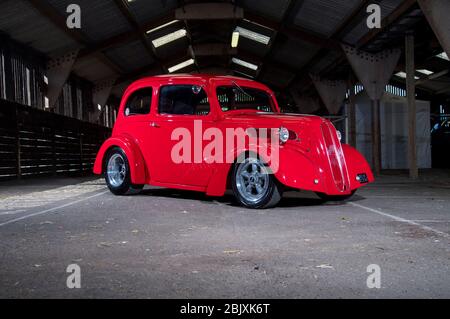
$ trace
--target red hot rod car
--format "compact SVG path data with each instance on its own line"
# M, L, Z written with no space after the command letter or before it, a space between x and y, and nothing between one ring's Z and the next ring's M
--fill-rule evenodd
M105 174L106 183L113 194L120 195L138 191L146 184L164 187L204 192L211 196L223 196L227 189L231 189L239 203L249 208L264 208L276 206L285 189L314 191L323 199L341 200L349 197L360 187L374 180L371 170L363 156L355 149L340 142L340 134L329 121L317 116L289 114L281 113L273 92L262 84L246 79L228 76L188 75L169 75L145 78L134 83L126 90L121 103L112 135L102 146L95 161L94 174Z

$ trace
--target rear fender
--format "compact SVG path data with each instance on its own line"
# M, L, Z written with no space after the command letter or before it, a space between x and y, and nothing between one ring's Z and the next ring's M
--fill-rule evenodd
M131 181L134 184L146 184L148 179L147 175L145 162L138 145L129 138L124 136L119 136L110 138L104 142L99 151L96 158L93 171L94 173L99 175L103 173L104 169L104 163L105 157L107 153L110 149L114 147L118 147L122 149L125 153L127 157L130 167Z

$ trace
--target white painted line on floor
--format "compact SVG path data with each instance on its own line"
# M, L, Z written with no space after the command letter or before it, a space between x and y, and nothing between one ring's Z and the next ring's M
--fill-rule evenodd
M370 195L371 198L380 198L399 199L413 199L422 198L427 199L442 200L450 200L450 196L444 196L446 195L440 196L436 196L428 194L424 195L408 196L404 196L384 195Z
M413 220L414 222L423 223L450 223L450 220Z
M7 215L11 215L20 213L26 211L24 210L14 210L12 211L1 212L0 215L0 216Z
M438 235L446 238L450 238L450 234L437 230L428 226L423 225L414 221L406 219L393 215L383 212L379 210L375 209L355 203L351 202L349 202L350 205L364 209L372 212L392 219L396 221L404 223L415 226L427 231L432 232Z
M38 212L30 214L14 219L7 221L3 223L0 223L0 227L20 221L29 218L41 215L60 209L79 203L99 196L108 192L110 191L103 191L105 192L98 193L94 195L77 200L60 206L48 209Z

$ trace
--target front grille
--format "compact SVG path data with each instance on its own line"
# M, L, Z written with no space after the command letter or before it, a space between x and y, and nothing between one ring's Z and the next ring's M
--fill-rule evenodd
M325 148L333 178L335 184L338 191L343 192L349 190L349 181L347 169L344 155L342 149L341 144L337 136L336 130L332 124L328 122L324 122L321 127L324 141Z

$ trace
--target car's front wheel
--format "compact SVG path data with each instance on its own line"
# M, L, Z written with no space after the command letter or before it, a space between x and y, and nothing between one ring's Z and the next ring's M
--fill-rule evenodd
M273 174L271 174L267 165L258 158L254 157L248 157L241 163L235 163L232 175L232 184L233 192L238 202L242 205L249 208L268 208L276 206L279 202L282 196L282 191L281 187L276 180Z
M124 151L117 147L110 150L107 154L105 162L105 179L108 187L113 194L118 195L134 194L143 189L143 185L135 185L131 183L130 167L128 160Z

